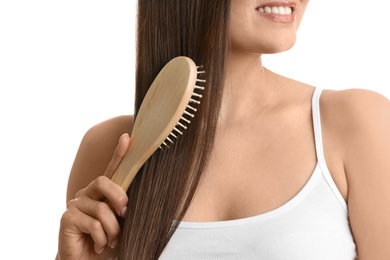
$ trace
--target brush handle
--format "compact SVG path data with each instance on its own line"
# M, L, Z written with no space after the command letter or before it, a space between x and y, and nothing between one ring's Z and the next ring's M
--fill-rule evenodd
M127 191L136 174L143 165L142 161L147 160L146 156L153 153L152 148L146 151L142 151L145 155L140 154L140 150L134 149L134 146L132 146L134 136L131 136L130 141L129 147L125 155L117 169L111 180L121 186L123 190ZM140 159L143 157L145 159Z

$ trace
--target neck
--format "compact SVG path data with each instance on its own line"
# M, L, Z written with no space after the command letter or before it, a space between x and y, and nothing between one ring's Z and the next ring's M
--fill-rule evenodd
M225 84L221 110L221 118L222 122L226 120L237 119L244 119L251 116L253 113L257 113L261 110L272 104L272 100L275 89L275 81L272 73L263 67L261 57L261 55L255 54L248 54L244 55L235 53L231 53L228 60Z

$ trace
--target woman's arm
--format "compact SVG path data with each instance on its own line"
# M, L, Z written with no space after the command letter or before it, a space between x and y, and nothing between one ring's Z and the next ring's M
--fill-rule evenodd
M345 130L345 144L346 150L344 160L344 165L348 183L348 204L350 224L357 247L357 252L360 260L380 260L390 259L390 101L381 95L372 91L356 90L343 91L342 96L344 107L340 107L340 111L347 121L348 126Z
M120 136L123 132L127 133L131 131L132 117L118 117L99 124L89 130L85 135L81 143L69 178L67 196L67 209L62 216L59 233L59 242L57 259L65 260L82 259L113 259L116 255L115 249L119 242L120 228L117 217L124 217L127 201L127 196L120 186L110 180L128 147L130 140L127 134Z
M82 140L75 158L70 174L68 182L66 201L67 202L74 198L78 191L88 186L91 181L104 174L117 146L120 136L124 133L131 133L134 119L133 116L118 116L102 122L94 126L87 131Z

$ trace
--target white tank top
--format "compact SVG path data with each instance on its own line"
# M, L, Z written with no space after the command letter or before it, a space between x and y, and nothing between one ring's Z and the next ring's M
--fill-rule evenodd
M316 88L313 95L312 106L317 162L316 166L311 176L305 185L296 196L283 205L271 211L256 216L233 220L214 222L182 222L167 245L160 259L175 260L215 259L228 260L232 259L249 260L255 259L276 260L351 260L356 258L356 249L349 225L347 205L335 184L328 170L323 153L319 101L322 89Z

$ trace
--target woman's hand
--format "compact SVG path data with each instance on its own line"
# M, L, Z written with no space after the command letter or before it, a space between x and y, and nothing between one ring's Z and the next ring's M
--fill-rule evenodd
M130 139L128 134L123 134L120 139L113 156L103 176L98 177L85 188L79 191L74 198L68 202L67 209L62 216L61 220L59 236L59 248L58 255L60 260L87 259L112 259L116 257L117 253L115 249L119 242L120 226L117 217L124 217L127 209L128 198L126 193L121 187L110 180L122 159L129 145Z

